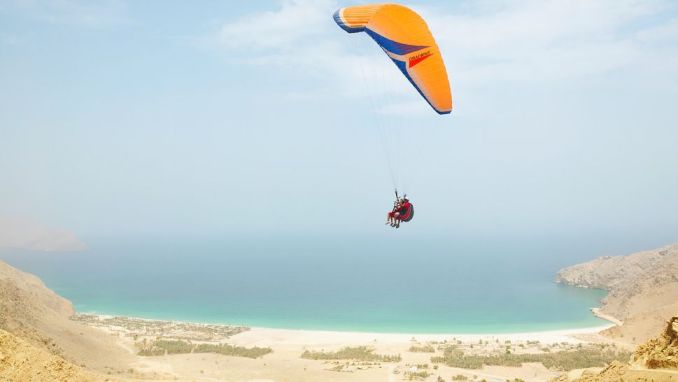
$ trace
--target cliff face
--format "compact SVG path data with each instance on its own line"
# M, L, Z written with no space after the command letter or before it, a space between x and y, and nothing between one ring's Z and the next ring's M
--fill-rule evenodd
M622 326L608 330L604 334L633 343L639 343L648 339L662 327L665 318L678 314L678 243L657 249L636 253L626 256L604 257L585 263L562 269L556 276L556 282L582 287L600 288L608 290L609 294L601 301L601 312L625 322Z

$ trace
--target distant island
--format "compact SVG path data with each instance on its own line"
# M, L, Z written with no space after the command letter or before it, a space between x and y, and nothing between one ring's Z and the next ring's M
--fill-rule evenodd
M48 226L31 219L14 217L0 217L0 248L9 248L42 251L57 252L68 252L81 251L86 249L86 245L76 237L73 233L63 229Z

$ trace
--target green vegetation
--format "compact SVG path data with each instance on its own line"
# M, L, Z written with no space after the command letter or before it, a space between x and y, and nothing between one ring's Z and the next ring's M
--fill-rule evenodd
M215 353L230 356L236 356L250 358L258 358L263 356L272 352L272 349L267 347L266 348L256 347L249 348L224 344L199 344L194 348L194 353Z
M138 354L142 356L159 356L167 354L209 353L215 353L230 356L234 356L252 358L258 358L264 355L271 353L273 349L256 347L250 348L243 347L226 344L200 344L196 345L186 341L178 340L159 340L148 342L144 340L143 343L138 344L141 348Z
M542 363L546 368L568 371L574 369L593 367L601 367L613 361L626 361L630 356L629 352L591 348L581 349L573 351L561 351L542 354L532 354L498 353L487 355L476 355L466 354L461 350L450 347L444 350L443 356L432 357L431 361L435 363L443 363L448 366L470 369L480 369L483 365L494 366L510 366L519 367L524 363L535 362Z
M153 344L158 348L166 350L167 354L179 354L190 353L193 345L187 342L178 340L158 340Z
M375 354L373 349L363 346L359 347L347 347L335 352L313 351L305 351L302 353L301 358L317 360L351 360L375 362L401 362L401 355L385 355Z
M178 340L157 340L148 344L144 340L144 346L139 353L139 355L146 356L156 356L168 354L181 354L190 353L193 347L193 345L187 342Z
M431 345L424 345L420 346L412 345L409 349L410 352L414 352L435 353L435 348Z
M453 382L454 381L464 381L468 380L468 377L462 374L458 374L452 377Z

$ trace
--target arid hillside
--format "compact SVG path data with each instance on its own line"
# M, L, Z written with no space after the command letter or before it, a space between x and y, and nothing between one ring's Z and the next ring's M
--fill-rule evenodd
M88 315L74 315L72 304L49 289L38 278L0 262L0 381L251 381L299 382L304 381L366 382L378 380L464 381L479 382L486 380L541 382L560 376L560 380L579 378L584 373L584 381L677 381L678 377L675 369L678 319L674 318L669 325L656 330L654 334L664 330L662 336L638 348L631 363L626 362L632 357L626 348L607 338L595 343L580 342L578 334L544 333L470 336L465 338L448 335L432 335L426 339L404 334L354 333L272 329ZM648 315L671 309L677 300L668 300L674 279L655 267L672 270L676 247L652 254L650 263L638 260L643 271L632 269L638 279L628 285L635 285L649 301L655 301L659 309L640 311ZM585 272L564 273L563 277L570 277L584 286L606 287L613 291L626 291L626 281L618 285L614 280L626 273L608 269L614 276L599 274L593 267ZM649 308L630 291L631 305L612 300L611 307ZM661 293L651 294L645 288L654 284ZM640 313L627 316L623 328Z
M107 380L107 378L97 376L72 363L67 361L62 357L40 347L34 345L12 334L0 329L0 381L21 381L25 382L40 381L62 381L85 382L103 380Z
M18 345L22 348L29 344L82 366L103 372L117 371L122 363L133 362L133 355L121 348L112 337L103 336L101 332L69 319L74 313L73 307L69 301L61 297L45 286L39 278L16 269L0 261L0 329L26 340ZM4 336L3 340L13 337Z
M582 287L606 289L610 293L601 301L601 312L614 317L623 322L622 326L612 328L602 333L612 338L626 342L638 344L646 341L662 330L666 318L678 315L678 243L653 250L640 252L625 256L602 257L589 262L562 269L557 275L556 282Z

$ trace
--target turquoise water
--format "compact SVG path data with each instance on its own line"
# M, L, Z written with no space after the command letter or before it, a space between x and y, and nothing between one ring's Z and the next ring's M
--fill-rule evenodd
M605 292L556 285L552 280L558 268L584 260L571 254L577 251L546 242L525 244L474 239L473 244L450 240L400 240L378 239L195 240L163 239L88 240L89 250L81 253L41 253L25 251L2 251L0 258L21 269L38 275L51 288L72 301L78 311L166 319L284 328L419 333L492 333L577 328L604 324L588 310L597 305Z

